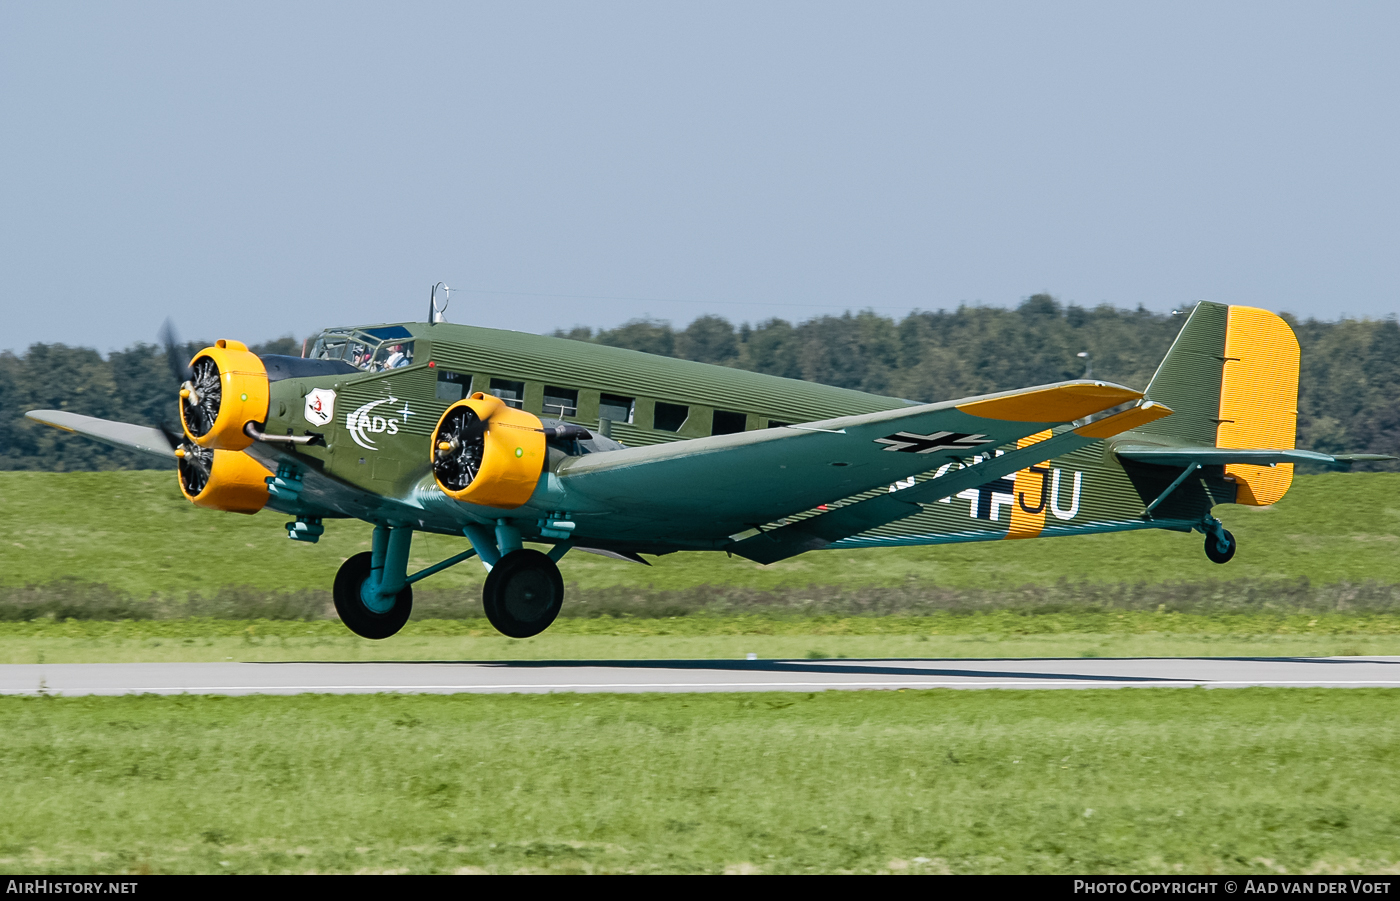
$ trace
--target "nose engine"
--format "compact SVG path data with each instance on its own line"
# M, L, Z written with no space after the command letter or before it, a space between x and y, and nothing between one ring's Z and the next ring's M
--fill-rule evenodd
M180 413L185 436L175 450L181 492L193 503L214 509L252 514L267 504L268 492L265 480L271 473L253 458L240 452L254 442L245 431L246 425L266 422L270 393L267 371L261 360L239 341L221 340L195 354L187 371L188 376L180 388Z
M433 432L432 457L435 480L444 493L457 500L502 509L514 509L527 502L537 486L546 458L546 437L539 419L530 413L510 407L497 397L477 393L448 407Z
M190 364L190 377L180 388L182 425L187 436L200 447L230 451L242 450L252 444L254 440L243 431L248 423L261 423L266 420L270 395L268 375L261 360L239 341L221 340L197 353Z

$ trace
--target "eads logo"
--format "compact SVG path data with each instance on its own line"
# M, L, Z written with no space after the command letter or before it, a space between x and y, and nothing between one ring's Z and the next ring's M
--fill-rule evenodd
M400 420L379 415L371 415L374 410L384 404L397 403L397 398L391 396L364 404L346 415L346 426L356 444L368 450L378 450L371 435L386 433L393 436L399 432ZM403 409L392 411L401 415L405 421L412 415L406 401Z

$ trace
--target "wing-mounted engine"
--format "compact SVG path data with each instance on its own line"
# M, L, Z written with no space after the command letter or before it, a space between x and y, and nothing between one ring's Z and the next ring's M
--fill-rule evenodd
M509 406L495 396L477 393L448 407L433 432L432 459L436 482L443 492L457 500L500 509L514 509L527 502L536 489L546 458L546 437L540 420L532 414Z
M263 423L267 417L270 395L267 371L261 360L239 341L219 340L215 345L199 351L190 363L189 377L180 388L182 424L188 437L201 448L229 451L239 451L251 445L254 439L243 431L248 423Z
M269 494L265 479L272 474L254 459L243 452L207 448L186 440L175 448L179 483L184 496L196 505L224 511L252 514L266 506Z

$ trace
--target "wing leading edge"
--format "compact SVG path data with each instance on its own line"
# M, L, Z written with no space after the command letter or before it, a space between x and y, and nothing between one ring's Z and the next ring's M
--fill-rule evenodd
M36 410L25 413L26 418L62 430L78 434L118 448L140 452L163 460L168 463L174 462L175 456L169 441L159 429L127 423L102 419L63 411L49 410Z

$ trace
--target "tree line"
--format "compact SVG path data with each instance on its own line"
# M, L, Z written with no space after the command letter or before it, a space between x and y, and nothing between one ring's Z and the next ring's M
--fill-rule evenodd
M1013 309L973 306L890 318L870 312L821 317L794 324L781 319L737 326L718 316L702 316L683 328L655 320L634 320L614 329L578 328L556 331L556 336L841 386L920 401L944 400L1081 377L1092 367L1092 377L1144 388L1183 323L1186 316L1102 306L1090 308L1062 304L1050 295L1036 294ZM161 348L143 344L103 357L91 349L35 344L22 354L0 353L0 469L81 470L148 467L147 459L30 423L22 413L35 408L65 409L101 417L153 425L178 421L172 379ZM1298 446L1324 451L1400 454L1400 326L1394 319L1319 321L1288 318L1302 347ZM299 353L300 343L289 337L254 347L259 352ZM1398 469L1390 464L1366 468Z

